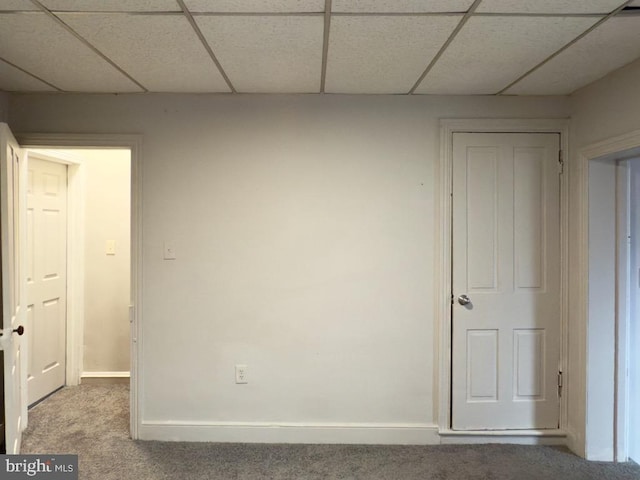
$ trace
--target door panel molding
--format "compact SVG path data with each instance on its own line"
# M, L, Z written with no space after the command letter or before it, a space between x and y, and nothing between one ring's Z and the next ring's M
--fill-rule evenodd
M560 146L564 158L568 158L568 131L569 121L564 119L441 119L440 156L436 201L435 255L434 282L438 289L435 301L436 334L438 355L437 378L435 388L439 395L435 413L440 431L443 435L451 431L451 372L452 361L451 353L452 329L451 325L452 259L452 189L453 133L558 133L560 137ZM568 304L567 300L568 244L568 184L566 170L561 177L560 197L561 283L561 321L560 360L559 370L566 372ZM565 387L560 402L560 431L566 430L567 390ZM509 441L510 436L507 430L502 436L500 432L496 432L496 437L502 437L505 442Z

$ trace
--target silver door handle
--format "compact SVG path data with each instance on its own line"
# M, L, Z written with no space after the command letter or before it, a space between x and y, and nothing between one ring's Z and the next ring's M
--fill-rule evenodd
M467 305L471 303L471 301L469 297L465 294L458 296L458 303L461 305Z

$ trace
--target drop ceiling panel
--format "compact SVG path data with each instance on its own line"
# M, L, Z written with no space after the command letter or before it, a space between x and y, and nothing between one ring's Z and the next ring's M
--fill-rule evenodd
M81 35L150 91L163 92L226 92L230 91L219 71L211 59L186 18L182 15L87 14L60 13L59 17Z
M324 25L323 16L271 16L267 17L245 16L198 16L196 20L201 30L233 84L239 92L308 93L318 93L320 85Z
M38 80L16 68L0 60L0 91L56 91L55 89Z
M332 7L332 12L337 13L343 12L366 13L420 13L441 12L462 13L466 12L473 3L473 0L333 0Z
M525 95L560 95L569 94L640 57L640 17L636 16L628 17L615 17L602 24L580 40L508 90L506 94Z
M600 14L606 14L611 12L624 3L625 0L532 0L528 1L518 0L482 0L477 10L478 13L514 13L535 14L539 13L562 14L587 14L591 13Z
M34 5L30 0L0 0L0 11L9 11L32 10L38 10L39 8Z
M176 0L40 0L42 4L52 11L71 11L86 12L90 11L105 12L129 11L134 12L167 11L180 12L182 10Z
M126 92L141 91L137 86L78 40L44 13L26 13L24 14L0 14L0 56L11 62L66 91L107 92Z
M424 70L445 42L461 19L463 15L425 16L402 17L394 16L338 17L332 18L325 91L329 93L408 93Z
M218 0L214 1L208 0L185 0L186 7L192 12L240 12L244 13L249 12L269 13L286 12L302 13L315 12L324 12L325 4L325 0Z
M417 89L415 93L432 94L495 94L579 35L600 19L596 17L493 17L482 16L471 18L459 33Z

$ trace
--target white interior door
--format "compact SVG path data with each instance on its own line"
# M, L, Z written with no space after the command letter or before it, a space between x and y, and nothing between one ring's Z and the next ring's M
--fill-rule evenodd
M559 414L558 376L561 314L560 293L559 134L515 134L454 133L453 138L453 195L452 336L452 429L457 430L549 429L558 428Z
M31 153L28 162L27 208L27 321L29 349L28 376L28 404L30 405L61 387L65 384L66 362L66 321L67 311L66 304L67 228L67 166L37 158L37 154Z
M21 434L27 424L27 405L24 393L26 389L26 370L23 365L25 347L21 335L16 332L24 326L25 315L26 293L24 278L24 248L21 248L24 237L25 215L25 202L23 197L25 176L23 153L6 124L0 123L0 230L2 301L2 335L0 339L0 345L3 351L4 365L5 417L5 437L6 453L11 454L19 453L21 441Z

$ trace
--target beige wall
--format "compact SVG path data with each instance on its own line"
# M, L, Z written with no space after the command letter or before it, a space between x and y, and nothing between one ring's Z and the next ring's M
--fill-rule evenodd
M570 110L567 98L389 96L203 95L11 95L11 127L19 132L138 133L143 135L142 227L143 325L141 406L146 438L185 438L221 424L218 439L244 441L261 428L245 429L239 424L259 425L286 424L293 428L273 431L273 442L289 432L299 432L298 441L327 441L423 442L436 440L438 321L434 316L434 248L436 220L436 198L440 118L568 118ZM234 384L234 364L248 364L248 385ZM174 242L177 260L163 260L164 241Z
M126 150L74 150L73 154L81 158L85 185L85 306L83 372L129 372L129 329L130 239L130 152ZM115 255L106 255L106 240L115 240Z

